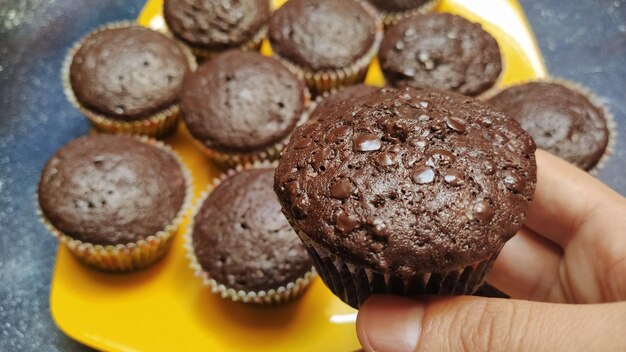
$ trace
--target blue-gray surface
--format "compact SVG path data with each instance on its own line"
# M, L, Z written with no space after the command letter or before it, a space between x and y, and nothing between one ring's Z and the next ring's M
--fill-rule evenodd
M69 140L88 131L89 125L65 100L59 80L59 68L68 47L96 25L111 21L136 18L144 0L17 0L0 0L0 351L70 351L88 349L63 335L55 326L50 316L48 298L50 281L57 245L39 223L34 213L33 196L40 170L53 151ZM556 76L576 81L588 86L604 99L617 118L621 136L626 136L626 64L626 0L521 0L536 34L550 72ZM623 175L626 168L626 138L621 137L615 154L598 177L626 195L626 182Z

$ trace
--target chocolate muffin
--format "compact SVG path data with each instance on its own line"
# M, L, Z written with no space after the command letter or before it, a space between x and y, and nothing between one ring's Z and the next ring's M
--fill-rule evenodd
M374 11L355 0L290 0L274 13L270 21L268 34L274 55L282 60L301 77L305 79L312 90L319 93L327 91L342 85L352 84L363 80L368 67L377 50L380 31Z
M525 84L509 87L490 99L488 103L499 109L512 118L516 119L521 125L533 138L539 148L546 150L585 170L589 170L596 166L607 150L609 139L609 130L606 117L602 108L593 104L586 96L559 83L543 82L530 82Z
M201 65L196 72L185 79L181 100L181 107L184 120L190 133L202 148L215 160L230 164L261 159L273 159L277 158L285 140L305 114L308 100L305 86L295 75L277 61L253 52L245 52L234 50L222 54Z
M142 141L129 136L93 135L75 139L57 151L44 168L39 184L38 197L40 208L45 221L61 241L80 259L99 268L118 271L135 269L148 265L164 254L170 239L178 227L187 201L189 182L186 178L186 172L178 158L163 145L149 140Z
M247 170L232 174L214 189L203 202L194 217L192 240L192 252L201 275L205 277L213 289L236 301L263 303L275 303L295 297L308 283L311 276L312 265L303 245L281 212L281 208L272 190L273 178L273 168Z
M176 38L189 45L197 56L204 58L213 56L229 49L255 50L259 48L267 30L267 23L271 15L269 0L248 0L244 1L232 0L165 0L163 4L163 15L168 28Z
M419 13L427 13L432 11L439 4L440 0L366 0L370 3L382 14L385 25L395 24L404 18Z
M65 77L68 96L77 106L94 124L98 128L108 132L120 132L135 133L159 136L171 131L177 120L179 94L184 76L194 64L193 59L187 54L173 41L160 33L133 24L116 24L107 26L88 35L71 51L66 64Z
M305 244L320 275L335 294L353 307L358 307L370 294L391 293L406 295L429 294L470 294L482 283L484 275L505 243L521 226L534 191L536 179L535 144L515 121L477 100L448 92L407 88L387 89L352 100L351 104L333 105L296 130L277 167L274 187L287 217Z
M311 114L311 118L316 115L318 111L323 111L331 105L341 103L349 103L350 100L370 94L379 90L379 88L362 84L357 85L344 87L322 98L318 97L319 100L315 108Z
M379 53L381 68L388 83L396 86L407 85L415 87L428 87L456 92L470 96L477 96L494 86L502 71L502 60L497 42L491 35L482 29L480 24L473 23L459 16L445 13L410 16L386 31Z

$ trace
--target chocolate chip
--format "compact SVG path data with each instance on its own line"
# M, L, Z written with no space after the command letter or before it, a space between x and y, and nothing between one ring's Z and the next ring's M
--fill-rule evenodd
M327 135L326 140L326 141L331 142L339 141L340 140L344 140L350 134L351 130L352 129L348 126L341 126L334 129Z
M293 147L296 149L303 149L310 145L311 144L311 140L308 138L299 138L293 145Z
M460 132L465 132L467 123L464 119L457 117L447 117L446 116L445 121L448 127L455 131Z
M484 200L479 200L472 205L470 214L472 219L476 219L483 223L488 223L492 219L494 215L494 211L492 207L489 202L490 201Z
M382 219L376 218L371 223L373 233L377 236L382 237L388 237L389 233L386 225Z
M354 141L354 148L358 151L362 151L367 152L372 151L376 151L380 149L382 145L382 143L379 137L373 134L363 134L358 136Z
M452 186L456 187L460 186L464 184L464 175L461 171L454 169L449 169L445 171L444 177L444 181L448 184Z
M434 181L435 173L433 169L429 167L425 166L424 167L420 167L411 172L411 177L414 182L418 184L426 184L431 183Z
M515 193L521 193L524 189L526 184L522 176L515 170L507 170L504 175L504 183L509 190Z
M375 157L376 162L381 166L390 166L398 163L398 161L399 157L395 154L385 152L380 154Z
M346 234L351 232L357 228L361 225L358 219L354 216L342 210L336 218L336 227L341 233Z
M356 188L350 180L346 178L342 178L334 184L331 188L330 192L332 197L339 199L343 199L347 198L354 192Z
M442 149L434 149L430 151L429 156L430 154L430 159L434 165L440 166L444 166L449 165L454 162L456 158L452 152Z

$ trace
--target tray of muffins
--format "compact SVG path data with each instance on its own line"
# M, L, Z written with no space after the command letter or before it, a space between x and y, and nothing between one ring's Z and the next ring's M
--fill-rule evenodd
M136 22L108 23L88 33L70 49L60 71L66 97L94 125L92 134L69 141L52 156L42 171L37 194L38 216L60 243L51 289L51 309L55 322L68 336L101 350L355 351L360 348L355 331L356 309L370 296L377 293L454 295L476 293L504 243L519 230L534 192L536 178L535 147L547 150L592 173L607 162L614 137L611 116L590 92L576 84L549 77L520 7L514 0L493 0L488 3L469 0L295 0L285 1L149 0Z

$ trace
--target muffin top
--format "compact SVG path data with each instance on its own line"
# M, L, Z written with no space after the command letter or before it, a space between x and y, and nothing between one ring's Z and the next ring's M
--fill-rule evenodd
M492 36L481 28L480 24L473 23L459 16L445 13L438 14L419 15L408 17L386 31L379 53L381 67L387 80L395 86L408 85L415 87L427 87L458 92L465 95L476 96L493 86L502 72L502 62L498 44Z
M490 99L488 103L500 110L510 117L516 119L521 125L532 137L539 148L544 149L566 160L583 169L588 170L597 164L607 147L609 136L606 118L602 109L596 106L584 95L557 83L539 82L531 82L524 84L510 87Z
M343 87L339 90L333 93L326 97L322 100L317 103L317 105L311 115L311 118L316 115L319 111L323 111L331 105L341 103L349 103L350 100L373 93L374 92L379 91L377 87L370 86L362 84L356 85Z
M370 3L375 6L378 10L388 12L398 12L410 10L418 8L424 5L433 1L434 0L366 0Z
M183 206L187 187L183 171L173 154L132 137L109 135L92 135L78 138L65 145L49 160L42 173L38 191L39 202L42 212L50 223L63 234L86 243L105 245L128 244L151 236L162 230L173 221Z
M84 38L72 59L69 73L70 83L74 94L81 105L113 119L128 121L139 120L177 103L184 75L189 69L189 59L175 42L160 33L139 26L129 25L128 27L112 28L99 30Z
M401 89L387 89L354 100L349 104L334 105L296 130L285 150L276 171L274 188L286 213L307 237L319 245L350 263L407 278L419 273L456 269L488 258L497 253L504 243L520 228L533 195L536 179L535 146L532 140L515 121L477 100L447 92L406 87Z
M226 179L209 195L195 216L192 239L195 254L200 265L211 278L227 287L248 292L275 289L302 278L313 267L302 243L287 221L272 190L273 169L256 169L240 172Z
M282 57L305 69L314 70L335 69L347 67L366 55L374 43L376 35L377 25L375 17L371 14L358 2L354 0L290 0L277 10L270 20L269 31L270 42L273 50Z
M269 0L165 0L163 6L163 15L168 27L175 36L190 45L196 47L208 50L221 51L242 46L256 35L267 23L270 17L270 9Z
M289 135L301 117L305 107L304 84L293 74L276 60L256 53L233 50L222 54L201 65L196 72L189 76L185 80L181 98L181 106L184 120L191 134L207 147L225 152L244 152L255 151L272 145Z

